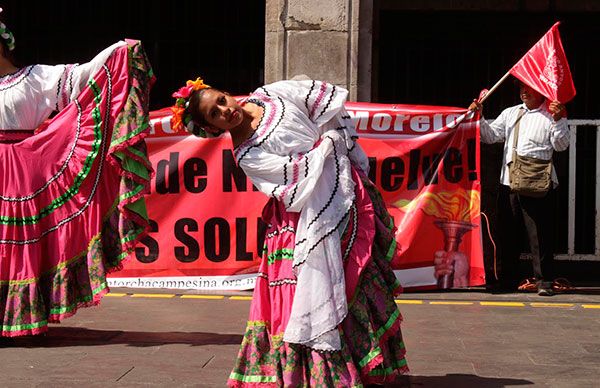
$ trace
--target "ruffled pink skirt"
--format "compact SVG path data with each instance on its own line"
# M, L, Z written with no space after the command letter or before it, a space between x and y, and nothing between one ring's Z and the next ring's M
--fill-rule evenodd
M398 381L408 370L400 326L402 318L393 296L402 290L389 264L395 253L394 225L376 188L368 179L353 170L353 177L356 184L356 209L347 216L346 227L340 233L343 252L347 253L344 262L349 313L338 328L342 341L342 350L333 352L321 352L299 345L284 342L283 337L296 291L296 279L292 270L292 264L298 213L287 213L281 203L273 199L268 202L262 216L269 225L265 240L265 248L253 297L248 324L237 360L228 382L230 387L261 386L308 386L353 387L368 384Z
M136 241L144 235L148 222L143 196L148 190L152 172L143 139L148 128L148 94L153 77L151 67L138 41L115 51L101 71L92 78L80 96L34 134L20 140L11 135L0 141L0 274L0 336L16 336L38 334L46 331L49 322L58 322L76 312L78 308L97 304L107 289L106 274L120 267L122 261L132 250Z

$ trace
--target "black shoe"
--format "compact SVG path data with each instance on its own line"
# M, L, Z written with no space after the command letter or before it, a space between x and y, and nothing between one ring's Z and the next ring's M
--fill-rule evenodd
M539 296L552 296L554 295L554 291L552 290L551 286L539 286L537 292Z

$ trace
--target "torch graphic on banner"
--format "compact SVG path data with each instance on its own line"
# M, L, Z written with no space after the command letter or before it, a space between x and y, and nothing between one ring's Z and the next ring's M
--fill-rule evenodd
M419 209L428 215L436 217L433 224L440 229L444 236L444 250L447 252L459 252L459 247L465 234L476 227L471 221L480 215L480 193L476 190L468 190L460 189L450 192L440 192L436 193L428 192L423 192L415 198L411 200L400 200L395 203L396 206L406 213ZM454 277L454 266L452 273L438 277L438 288L447 289L453 287Z

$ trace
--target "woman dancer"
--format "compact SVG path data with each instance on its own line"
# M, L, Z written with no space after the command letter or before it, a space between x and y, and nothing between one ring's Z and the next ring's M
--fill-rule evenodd
M49 322L56 322L75 313L78 308L97 304L107 289L106 274L118 268L146 229L147 220L143 195L147 190L151 172L143 139L148 123L148 92L153 78L150 66L139 42L119 42L102 51L91 62L80 65L35 65L18 68L11 59L16 41L5 24L0 22L0 187L0 336L17 336L44 333ZM59 113L51 119L46 121L53 112Z
M227 93L209 87L198 78L176 92L173 121L174 128L184 128L198 136L215 135L228 130L232 139L236 160L258 189L270 197L262 216L268 224L264 252L254 293L249 320L237 361L228 381L229 386L331 386L346 387L396 382L408 371L400 327L401 316L392 296L401 288L389 264L395 253L394 225L376 188L367 178L368 160L356 141L354 126L344 107L348 91L339 87L319 81L283 81L261 87L240 103Z

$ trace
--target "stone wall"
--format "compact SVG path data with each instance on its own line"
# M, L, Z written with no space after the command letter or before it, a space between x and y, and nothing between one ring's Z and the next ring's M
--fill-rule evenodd
M351 100L370 101L372 8L373 0L266 0L265 72L265 83L291 78L298 75L305 75L310 78L324 80L349 89Z

